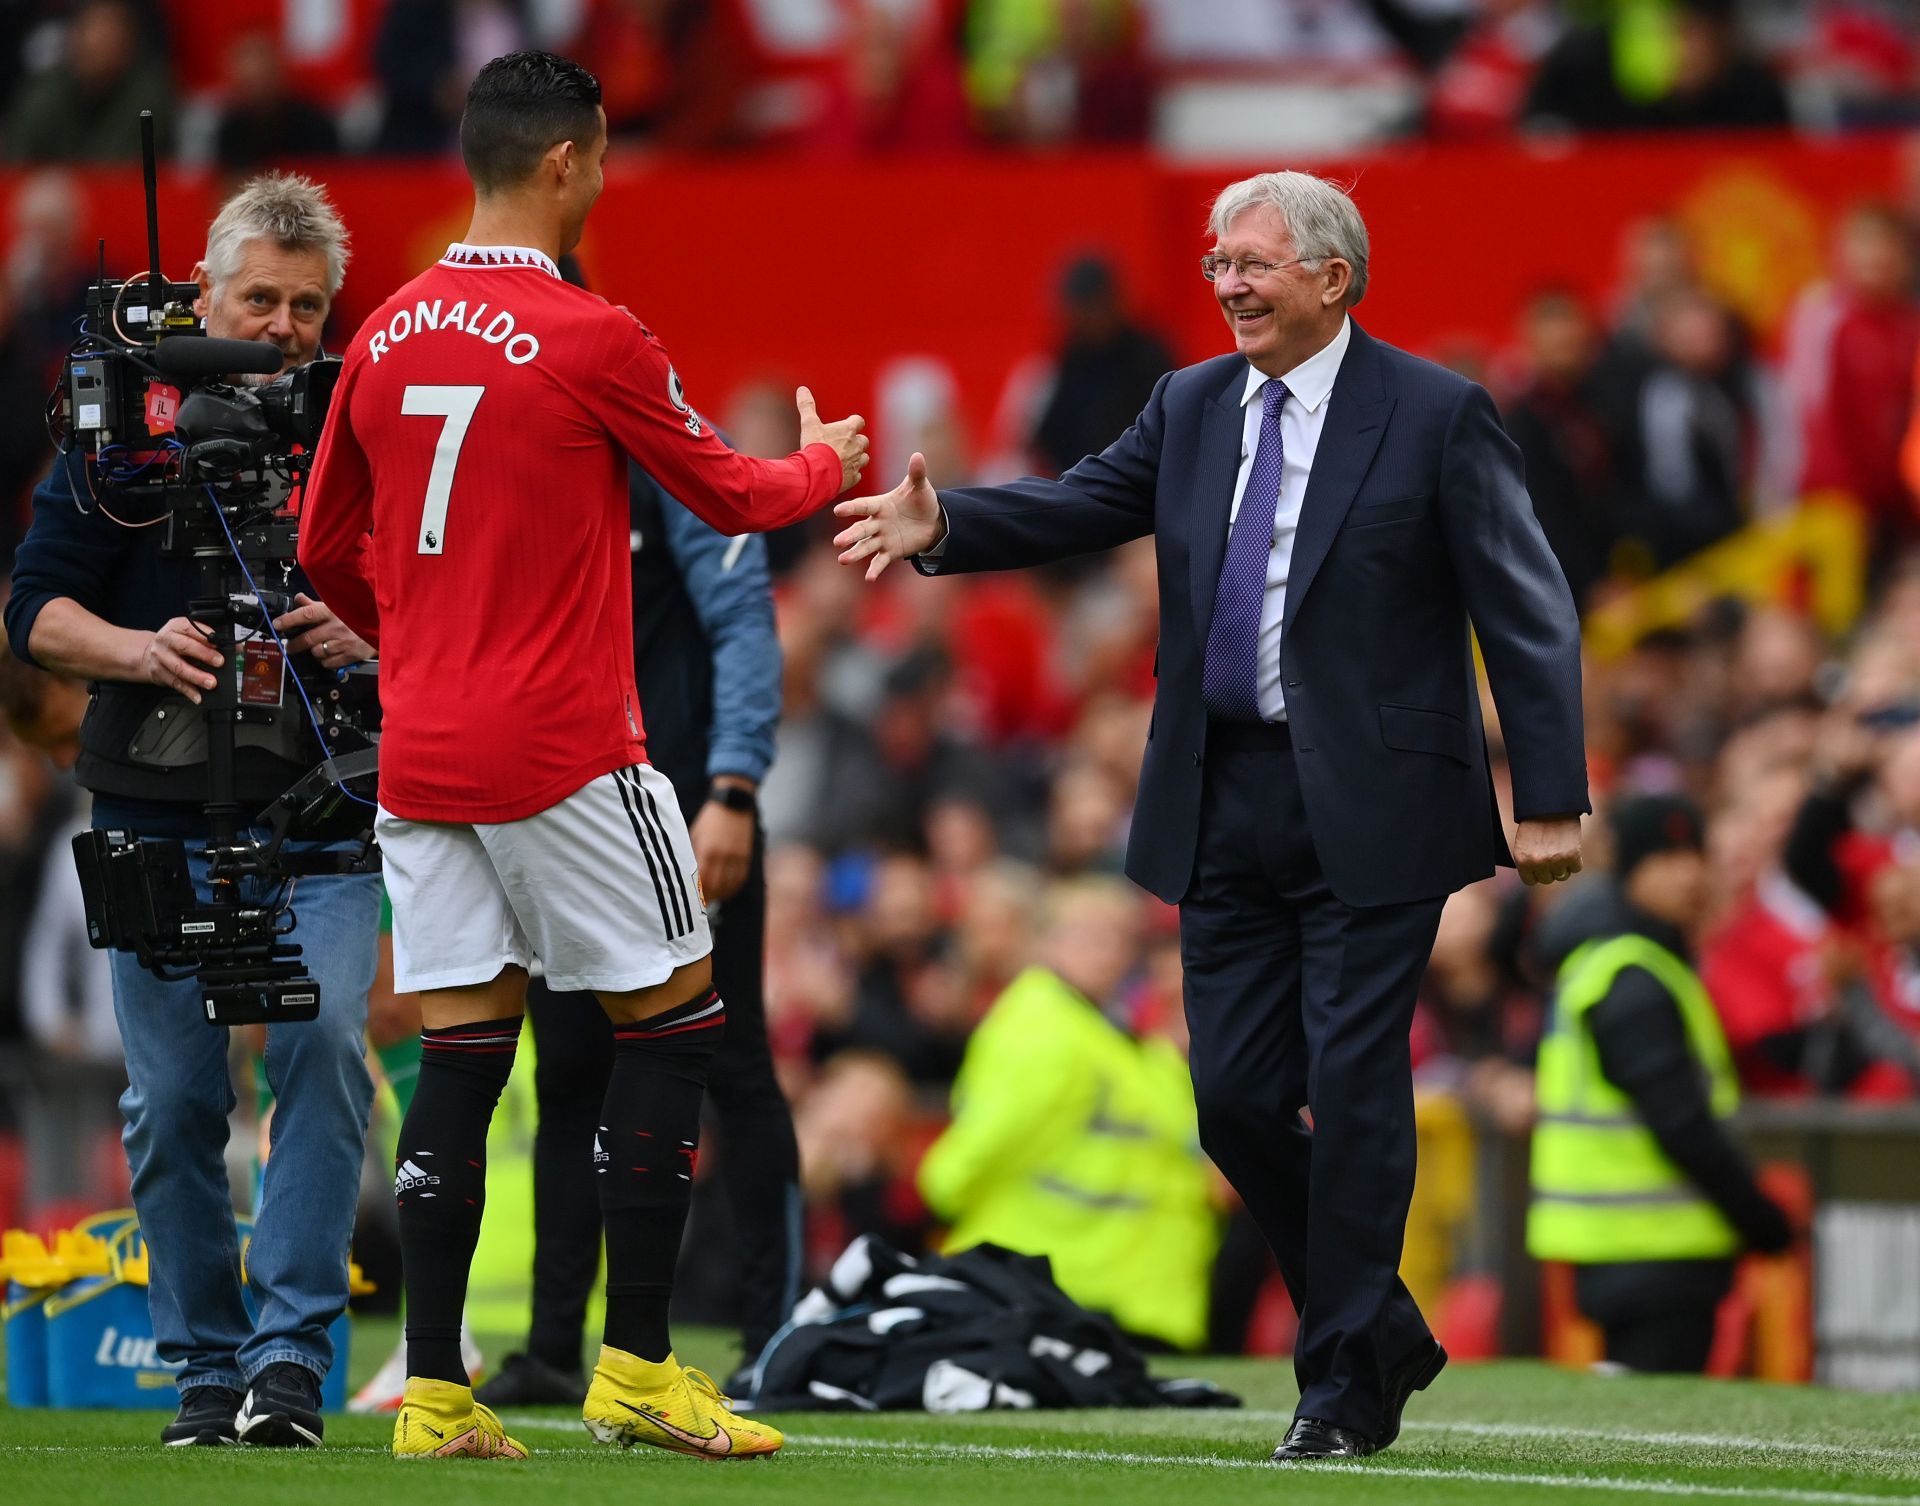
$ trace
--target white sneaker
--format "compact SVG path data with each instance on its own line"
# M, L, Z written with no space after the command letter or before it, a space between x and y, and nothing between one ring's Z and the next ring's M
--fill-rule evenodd
M398 1411L404 1397L406 1381L407 1346L404 1333L398 1344L376 1373L348 1402L348 1412L356 1414L374 1414Z
M407 1347L404 1332L399 1343L377 1372L348 1402L348 1412L360 1415L394 1413L400 1409L405 1397L407 1381ZM461 1355L472 1385L478 1385L484 1376L484 1357L464 1320L461 1331Z

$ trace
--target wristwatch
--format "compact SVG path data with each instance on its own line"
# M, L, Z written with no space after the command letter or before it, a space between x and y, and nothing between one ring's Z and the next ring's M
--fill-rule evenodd
M710 785L707 794L707 799L737 812L752 813L757 810L757 797L753 791L737 785L724 785L716 783Z

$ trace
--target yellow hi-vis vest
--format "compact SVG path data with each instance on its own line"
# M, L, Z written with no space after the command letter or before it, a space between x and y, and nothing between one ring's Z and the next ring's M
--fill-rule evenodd
M1643 967L1667 989L1678 1008L1693 1054L1707 1081L1712 1112L1724 1119L1738 1103L1737 1076L1722 1027L1702 981L1683 960L1644 936L1630 934L1586 943L1570 956L1560 971L1551 1022L1538 1054L1537 1119L1531 1147L1532 1200L1527 1225L1527 1248L1534 1258L1580 1263L1720 1258L1738 1252L1743 1241L1722 1214L1666 1155L1626 1094L1605 1077L1587 1017L1625 967Z
M1049 1258L1056 1283L1076 1303L1112 1315L1124 1328L1190 1350L1206 1342L1210 1279L1221 1236L1210 1171L1199 1149L1195 1103L1187 1063L1170 1041L1130 1038L1056 974L1035 966L1015 977L971 1036L954 1088L954 1120L922 1160L917 1182L931 1209L951 1223L948 1254L985 1242Z

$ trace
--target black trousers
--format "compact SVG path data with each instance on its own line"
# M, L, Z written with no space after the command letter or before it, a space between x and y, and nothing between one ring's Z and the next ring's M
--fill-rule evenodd
M1339 902L1327 886L1308 828L1293 752L1269 731L1210 730L1195 879L1179 910L1192 1069L1203 1146L1242 1198L1275 1254L1300 1319L1295 1355L1301 1414L1377 1437L1386 1411L1386 1377L1431 1341L1430 1330L1397 1273L1416 1166L1409 1033L1417 986L1432 946L1444 899L1363 909Z
M741 890L714 914L714 984L728 1011L725 1043L709 1070L708 1101L721 1133L719 1173L740 1242L742 1342L750 1358L784 1321L799 1293L802 1251L798 1157L790 1109L776 1079L767 1036L763 976L766 899L763 835L757 832L751 867ZM592 1159L593 1138L612 1065L612 1026L591 993L553 993L537 980L529 989L527 1012L536 1047L535 1246L529 1352L567 1370L579 1365L585 1312L600 1258L601 1218Z
M1719 1304L1732 1287L1734 1261L1721 1259L1608 1263L1575 1267L1575 1297L1581 1312L1603 1329L1606 1360L1641 1372L1699 1374L1705 1370L1712 1348Z

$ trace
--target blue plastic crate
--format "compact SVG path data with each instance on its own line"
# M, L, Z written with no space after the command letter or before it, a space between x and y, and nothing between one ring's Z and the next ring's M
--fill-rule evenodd
M63 1409L172 1409L179 1403L174 1381L179 1367L164 1364L157 1355L145 1286L117 1276L83 1278L69 1284L45 1303L46 1364L48 1405Z
M4 1324L8 1405L17 1408L48 1406L47 1343L45 1303L51 1293L48 1289L30 1288L9 1282L4 1305L0 1305L0 1318Z
M82 1277L54 1290L20 1289L6 1307L8 1394L12 1405L69 1408L170 1410L177 1405L177 1365L169 1365L158 1356L149 1307L143 1253L137 1226L124 1217L111 1228L112 1270L108 1275ZM323 1410L344 1411L351 1338L350 1318L343 1313L330 1328L336 1357L320 1393ZM251 1285L242 1288L249 1318L256 1314ZM240 1220L243 1236L250 1232L248 1220Z

